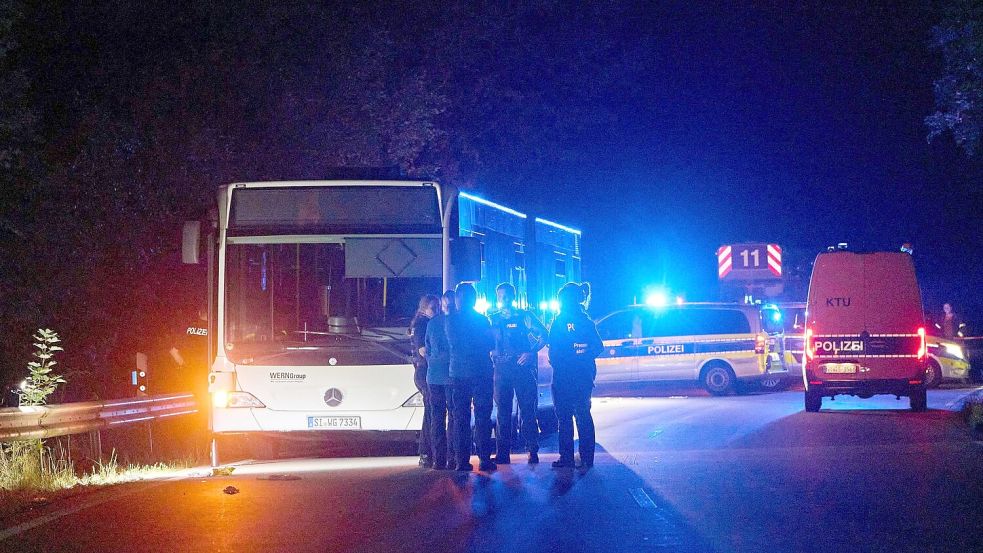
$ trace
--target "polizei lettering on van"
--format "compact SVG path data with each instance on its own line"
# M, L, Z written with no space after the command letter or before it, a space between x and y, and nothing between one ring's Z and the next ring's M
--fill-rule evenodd
M832 340L819 338L815 340L814 345L815 350L818 355L829 354L836 356L842 353L853 353L862 354L865 350L863 340Z
M650 355L677 354L682 354L686 352L683 344L654 344L647 347L647 353Z

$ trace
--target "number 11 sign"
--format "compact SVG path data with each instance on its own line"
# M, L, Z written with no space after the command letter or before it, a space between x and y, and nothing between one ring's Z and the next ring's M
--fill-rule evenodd
M720 280L732 280L736 281L749 280L767 280L782 279L782 250L777 244L737 244L721 246L717 251L718 265L718 276Z

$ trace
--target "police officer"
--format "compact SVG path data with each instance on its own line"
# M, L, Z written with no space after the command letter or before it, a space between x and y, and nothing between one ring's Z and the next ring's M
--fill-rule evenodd
M558 419L558 442L560 458L551 465L555 468L574 468L573 421L575 417L579 441L581 468L586 470L594 466L595 432L591 411L591 394L596 374L596 357L603 351L603 345L593 322L587 314L584 307L590 296L589 284L567 283L558 292L560 311L549 330L549 358L554 371L552 388L556 415Z
M457 468L453 437L454 427L452 389L449 371L449 346L445 330L446 316L455 311L455 292L446 290L441 299L441 312L428 322L425 337L425 353L428 364L426 379L429 388L430 408L431 452L434 469L440 470Z
M408 331L411 341L414 370L414 382L423 399L424 407L423 421L418 444L418 451L420 456L419 465L425 468L433 468L433 461L431 455L430 403L429 390L427 383L427 360L424 354L424 342L427 326L439 308L439 300L436 296L428 294L420 298L417 311L411 321Z
M472 439L471 423L472 405L474 409L475 430L474 441L477 446L480 463L479 470L490 471L497 468L491 458L491 414L493 403L493 370L490 355L495 346L488 319L475 310L477 293L473 285L463 282L456 287L455 296L457 311L447 316L445 325L450 353L449 373L452 380L453 392L455 468L459 471L470 471L474 468L470 463Z
M516 291L513 285L506 282L498 285L496 289L497 301L501 308L490 316L495 344L495 349L492 355L494 367L494 399L497 406L497 428L496 432L497 454L494 460L496 464L510 464L512 428L512 405L514 396L518 405L521 436L529 451L528 463L533 464L538 463L538 430L536 422L537 403L537 352L546 345L547 331L540 321L529 311L515 308Z

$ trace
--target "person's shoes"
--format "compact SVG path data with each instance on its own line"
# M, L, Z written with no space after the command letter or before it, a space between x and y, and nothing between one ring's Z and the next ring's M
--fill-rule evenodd
M552 463L552 468L556 469L567 468L574 468L574 463L572 460L560 459Z
M434 470L447 470L448 467L446 463L435 462L431 468Z
M427 456L421 456L418 463L420 467L427 468L431 468L434 466L432 460Z
M479 464L479 470L484 472L488 472L495 471L497 468L496 463L489 459L484 459Z
M540 462L539 457L537 452L530 452L528 458L528 464L537 464Z
M456 466L455 470L459 472L471 472L474 468L472 464L468 463L464 463L466 464L460 464Z
M582 471L585 472L591 469L594 465L595 464L591 461L589 462L581 462L577 464L577 468Z
M497 465L507 465L511 464L511 460L509 456L504 456L498 455L493 458L493 462Z

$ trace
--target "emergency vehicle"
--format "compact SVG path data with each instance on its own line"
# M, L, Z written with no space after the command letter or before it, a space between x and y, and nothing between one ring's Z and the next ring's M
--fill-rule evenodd
M597 362L597 383L698 380L712 395L724 395L738 391L740 383L767 381L772 384L783 381L788 374L783 351L781 312L773 306L729 303L686 303L666 306L633 305L598 319L597 328L605 347Z
M928 346L920 292L911 255L904 252L854 252L841 245L817 255L809 286L804 334L804 361L805 409L811 412L820 411L823 397L845 394L866 398L879 394L909 396L912 411L924 411L927 406L925 375L928 364Z

